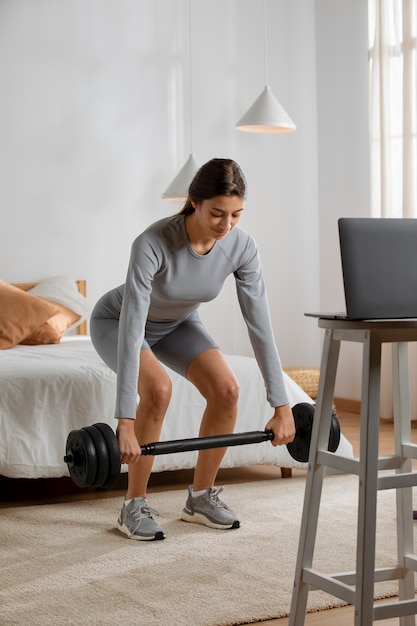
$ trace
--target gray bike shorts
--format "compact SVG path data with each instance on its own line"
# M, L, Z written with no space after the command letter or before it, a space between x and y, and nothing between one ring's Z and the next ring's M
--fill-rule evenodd
M208 333L201 320L199 314L196 312L184 321L163 321L148 319L145 328L145 337L141 349L151 350L161 362L181 375L185 377L188 367L194 358L203 351L210 348L218 348L217 344ZM92 342L96 350L102 359L113 371L117 373L117 358L119 319L110 308L104 295L95 306L90 319L90 333Z

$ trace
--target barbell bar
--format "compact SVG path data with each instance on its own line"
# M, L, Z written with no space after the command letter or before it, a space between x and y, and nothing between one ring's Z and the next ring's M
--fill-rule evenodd
M116 435L110 426L105 423L96 423L94 425L71 431L67 438L65 460L72 480L79 487L96 487L109 488L117 482L121 470L120 453ZM158 455L259 443L272 440L274 436L271 430L256 431L156 442L141 445L141 455ZM295 440L287 445L288 452L297 461L304 463L308 461L314 413L314 405L307 403L299 403L292 408L296 429ZM340 442L340 425L336 413L332 410L328 447L328 451L335 452Z

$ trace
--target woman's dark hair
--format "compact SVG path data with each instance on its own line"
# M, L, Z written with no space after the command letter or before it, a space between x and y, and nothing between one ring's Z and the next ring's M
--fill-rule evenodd
M218 158L214 158L203 165L196 173L189 187L187 199L179 214L188 215L194 212L194 208L191 203L198 203L217 196L238 196L245 199L247 194L246 179L239 165L231 159Z

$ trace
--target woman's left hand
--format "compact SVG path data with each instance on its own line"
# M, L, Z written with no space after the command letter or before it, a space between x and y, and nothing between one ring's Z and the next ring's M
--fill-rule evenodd
M274 438L271 442L273 446L285 445L293 441L295 436L295 424L293 415L290 404L275 407L275 412L272 418L268 422L265 427L265 430L272 430L274 434Z

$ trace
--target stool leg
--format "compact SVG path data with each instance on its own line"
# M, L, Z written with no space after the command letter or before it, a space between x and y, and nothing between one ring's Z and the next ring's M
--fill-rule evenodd
M355 626L369 626L373 621L376 518L378 466L380 395L381 343L379 339L374 337L372 333L367 333L363 345L362 397L361 410L359 481L359 494L357 540L356 574L355 589Z
M396 473L412 472L412 462L410 458L404 456L403 445L411 443L411 419L409 397L408 359L408 346L407 342L393 343L392 351L393 393L395 448L395 454L401 458L401 464ZM404 569L404 576L399 579L399 600L414 599L414 572L406 567L406 555L414 555L414 545L412 509L412 487L396 489L397 525L397 540L398 562ZM400 626L415 626L415 615L400 617Z
M289 620L289 626L302 626L304 623L308 597L309 586L303 580L303 569L312 565L317 528L322 487L324 468L316 463L318 449L327 450L330 425L330 420L338 359L340 347L340 341L334 340L332 331L327 330L325 335L323 349L318 393L310 446L310 451L299 542L290 615Z

